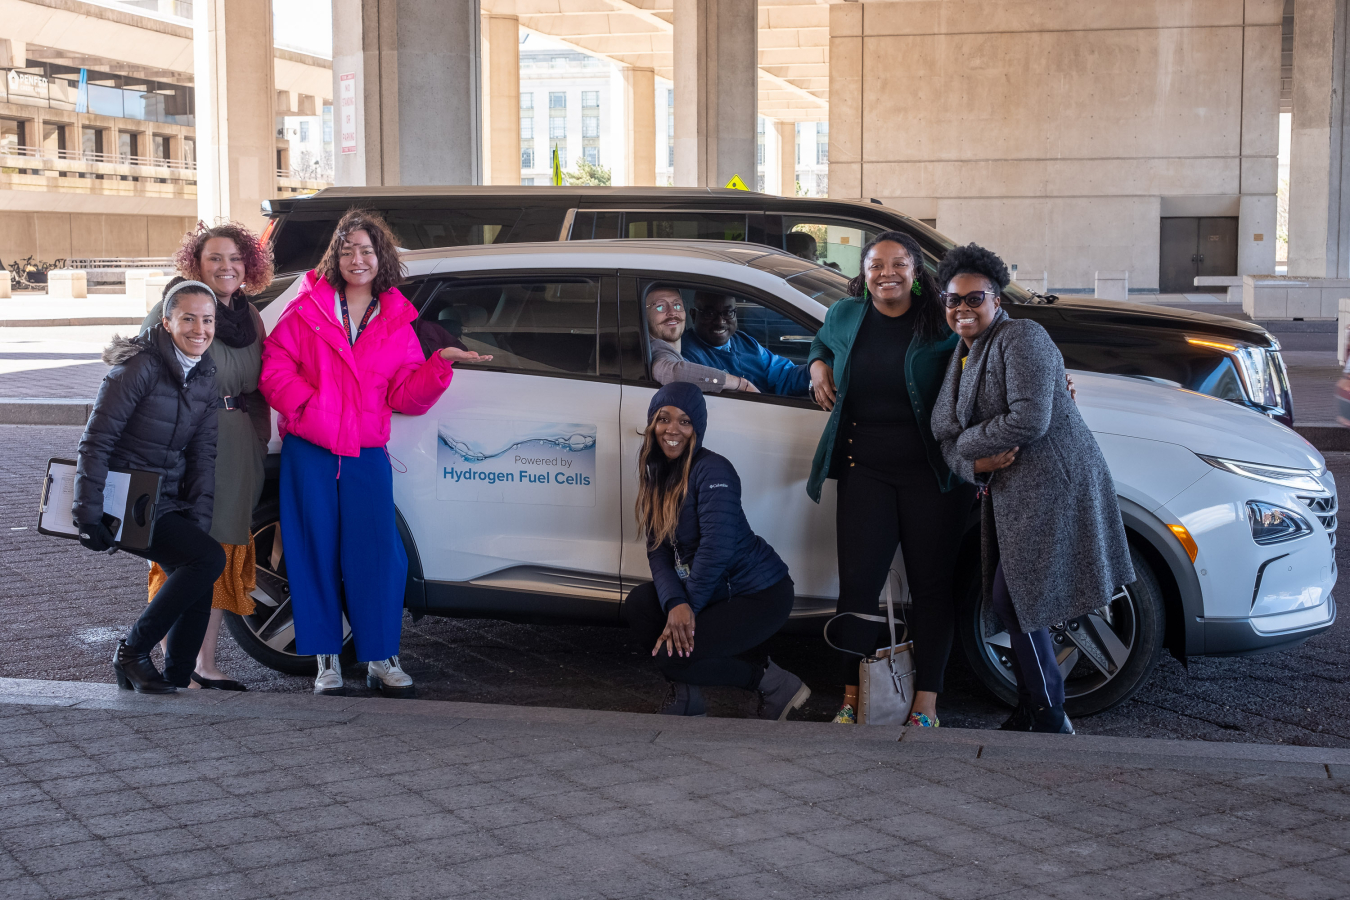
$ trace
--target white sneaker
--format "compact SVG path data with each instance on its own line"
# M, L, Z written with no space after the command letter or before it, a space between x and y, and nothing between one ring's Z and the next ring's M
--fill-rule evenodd
M345 694L345 689L338 655L332 654L317 654L318 674L315 681L314 694Z
M378 690L387 697L406 698L416 695L413 680L401 668L398 655L394 655L385 660L368 662L367 687Z

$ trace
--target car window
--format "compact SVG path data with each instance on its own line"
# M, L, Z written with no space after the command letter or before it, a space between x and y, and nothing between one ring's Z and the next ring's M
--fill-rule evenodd
M747 241L747 216L742 213L670 212L624 212L620 237L634 239L720 240L735 241ZM597 226L601 223L597 214Z
M827 269L822 267L787 278L787 283L808 297L828 307L841 299L851 296L848 279L832 269Z
M441 346L461 346L494 357L492 361L477 367L548 374L597 375L597 320L601 280L597 278L571 278L519 279L464 282L443 280L431 289L419 315L419 331L435 331Z
M877 227L850 220L815 217L783 216L783 249L799 257L834 269L849 279L854 277L860 272L862 248L880 232Z
M809 377L803 368L817 327L801 325L769 306L743 294L672 280L643 280L638 288L645 312L650 353L653 336L673 343L678 339L683 360L751 379L763 393L785 396L805 396ZM676 301L682 308L684 322L682 334L669 316ZM670 291L678 292L679 300L675 301Z
M521 208L479 209L443 209L377 209L390 225L402 249L413 250L506 242L522 214ZM281 225L273 244L274 265L278 273L302 272L316 268L327 247L343 210L302 210L290 213Z

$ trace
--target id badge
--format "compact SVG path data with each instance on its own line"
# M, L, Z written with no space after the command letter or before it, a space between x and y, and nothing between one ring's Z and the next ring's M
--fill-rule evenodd
M681 581L686 581L690 574L690 567L682 561L677 552L675 562L675 570Z

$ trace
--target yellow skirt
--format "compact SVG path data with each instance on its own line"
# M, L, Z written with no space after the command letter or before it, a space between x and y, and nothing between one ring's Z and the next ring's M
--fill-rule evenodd
M251 615L255 609L255 602L250 593L256 588L256 568L254 543L251 539L247 545L221 544L227 558L225 569L214 585L212 607L229 611L244 616ZM156 563L150 568L148 581L149 599L153 599L168 578L164 570Z

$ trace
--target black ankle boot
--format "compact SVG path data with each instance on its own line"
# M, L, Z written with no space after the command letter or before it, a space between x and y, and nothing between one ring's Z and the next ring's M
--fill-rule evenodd
M1017 708L1000 726L998 730L1028 732L1032 730L1033 716L1031 708L1020 702Z
M669 715L691 717L703 717L707 716L705 702L699 687L677 682L669 682L669 694L658 712L664 715Z
M177 688L166 680L162 676L151 660L149 653L138 654L126 645L125 639L119 639L113 660L113 667L119 687L124 690L134 690L139 693L152 694L164 694L176 692Z
M1054 706L1050 707L1038 707L1033 709L1031 714L1032 720L1030 731L1040 733L1075 734L1074 729L1062 706Z

